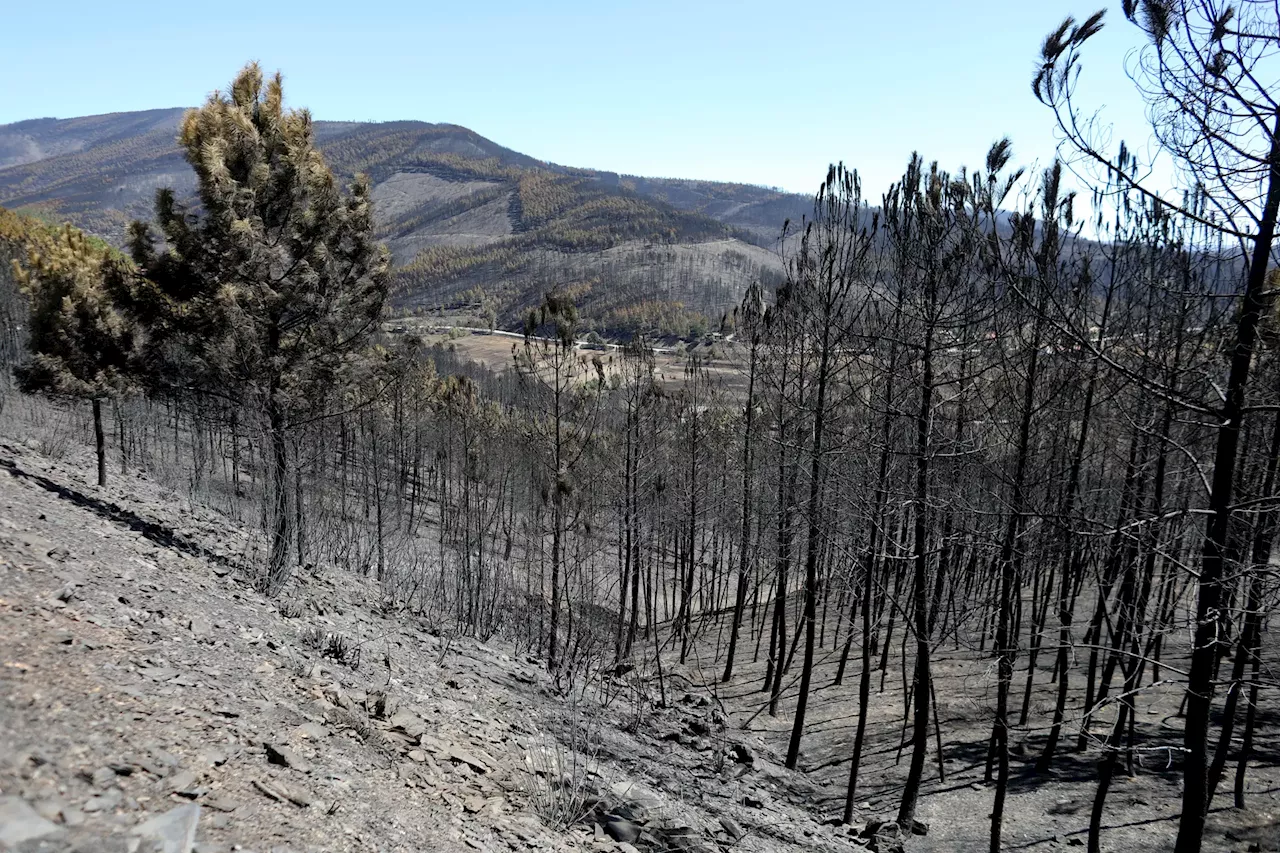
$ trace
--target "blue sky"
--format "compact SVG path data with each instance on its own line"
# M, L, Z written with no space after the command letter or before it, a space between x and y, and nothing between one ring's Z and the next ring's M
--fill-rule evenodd
M1105 3L1110 24L1089 46L1083 93L1125 139L1146 139L1143 108L1124 72L1126 55L1141 35L1108 0L897 0L893 2L709 2L702 0L631 2L504 2L226 3L72 2L17 3L3 14L9 38L0 59L0 124L40 116L64 117L197 103L251 58L285 73L287 99L323 119L444 121L464 125L510 148L554 162L646 175L747 181L806 193L817 187L828 163L839 159L860 170L873 200L899 174L913 149L949 168L980 163L992 140L1010 135L1018 162L1048 162L1055 145L1051 114L1031 95L1029 83L1041 39L1069 13L1081 19Z

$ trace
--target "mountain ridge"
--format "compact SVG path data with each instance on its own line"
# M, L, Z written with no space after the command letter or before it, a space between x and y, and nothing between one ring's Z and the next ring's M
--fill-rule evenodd
M395 306L411 314L480 301L490 321L512 326L549 286L575 291L588 326L622 338L636 333L687 336L731 310L751 280L778 281L782 266L773 250L784 219L797 219L811 204L806 197L746 184L641 176L555 164L517 152L460 125L410 120L380 122L315 122L316 141L333 171L344 180L365 172L374 183L379 235L391 247L395 268ZM120 244L130 219L150 219L155 190L169 186L181 196L194 195L194 176L175 143L183 107L70 118L37 118L0 126L0 205L70 223Z

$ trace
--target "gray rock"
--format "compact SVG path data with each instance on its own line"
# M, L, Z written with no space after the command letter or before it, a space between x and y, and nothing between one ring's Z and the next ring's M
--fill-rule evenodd
M604 832L616 842L633 843L640 839L641 828L630 821L619 818L614 818L606 821L604 825Z
M369 692L366 698L365 704L367 712L376 719L388 719L397 709L395 700L383 690Z
M155 761L166 767L175 767L179 764L179 760L177 756L161 748L152 746L150 752Z
M274 786L283 794L285 799L297 806L303 808L311 806L314 801L309 793L295 786L291 786L277 781Z
M255 788L270 799L277 801L282 801L284 797L283 793L276 788L270 781L264 782L256 779L251 781Z
M118 789L110 789L99 795L90 798L81 809L86 813L109 812L117 808L123 800L123 793Z
M608 811L608 818L618 818L635 822L643 822L645 819L645 814L643 810L628 803L623 802L616 805Z
M391 716L389 722L391 731L402 731L412 737L421 736L426 730L426 723L413 712L406 709L402 709Z
M51 821L57 821L66 803L60 798L55 797L35 801L32 805L37 812L41 816Z
M190 790L196 785L197 779L196 775L192 772L188 770L182 770L169 777L166 781L165 786L166 790L174 792L185 792Z
M283 782L278 780L271 780L265 781L253 780L252 784L263 794L276 801L288 801L299 807L304 808L312 804L312 798L304 791L287 785Z
M139 825L133 830L133 834L145 840L155 842L156 853L191 853L194 842L201 809L198 804L187 804L178 806Z
M450 748L448 758L458 763L459 767L467 767L479 774L487 774L496 762L486 756L482 758L483 753L478 750L468 750L455 746Z
M317 723L309 722L301 725L298 729L299 734L311 740L321 740L325 738L329 735L329 731L323 726Z
M733 818L723 814L719 819L720 825L731 837L735 841L741 839L745 834L744 830Z
M229 756L227 752L221 749L212 747L202 750L197 757L197 762L202 765L213 767L218 767L224 764L229 760Z
M665 849L673 851L695 851L701 848L699 832L692 827L683 826L653 830L662 842Z
M223 792L216 792L211 795L206 797L203 801L206 807L217 811L224 812L234 811L238 805L235 801L231 799Z
M282 744L264 742L263 745L266 751L267 758L270 763L304 772L309 772L309 767L306 762L299 757L293 749Z
M15 848L24 841L44 837L60 831L57 826L42 816L25 801L15 796L0 797L0 846Z
M756 759L754 751L749 745L739 742L734 742L730 748L730 752L732 760L738 763L750 766L754 764Z
M664 805L661 797L649 788L630 781L621 781L610 786L610 792L618 802L628 804L637 815L643 818L662 811Z
M1079 811L1083 805L1083 801L1075 798L1058 799L1054 804L1046 809L1046 813L1050 815L1072 815Z

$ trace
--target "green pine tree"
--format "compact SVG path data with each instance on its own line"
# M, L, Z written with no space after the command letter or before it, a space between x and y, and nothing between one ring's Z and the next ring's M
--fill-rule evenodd
M117 307L104 285L104 269L124 265L123 259L112 257L107 247L68 225L55 237L33 244L26 267L15 266L20 284L29 299L30 315L27 343L29 358L15 367L14 373L21 391L91 400L97 453L97 476L99 487L106 484L105 446L101 402L131 388L130 369L137 337L134 325Z
M149 226L134 223L130 249L145 279L132 281L121 292L150 331L145 354L149 379L168 391L217 395L235 407L250 407L264 422L270 461L269 521L272 550L262 589L275 594L288 579L290 430L323 416L325 404L349 392L362 350L379 324L388 291L388 253L374 238L370 182L361 177L344 193L316 147L311 116L307 110L286 110L280 74L265 82L260 66L252 62L238 74L227 93L213 93L202 107L186 113L178 140L197 176L199 207L186 208L167 189L157 193L156 222L165 243L160 250Z

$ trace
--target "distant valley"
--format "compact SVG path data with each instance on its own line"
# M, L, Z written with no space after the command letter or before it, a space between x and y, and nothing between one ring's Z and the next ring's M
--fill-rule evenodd
M754 279L773 286L782 277L776 242L785 219L797 220L810 210L810 198L743 184L638 177L546 163L504 147L460 126L410 121L371 123L317 121L316 136L331 167L344 179L363 171L374 181L380 236L394 253L396 311L405 315L450 312L473 323L518 327L522 313L552 287L572 292L583 313L584 329L617 339L640 333L657 337L697 337L717 325ZM194 192L194 174L179 154L175 139L182 108L63 119L38 119L0 126L0 205L76 225L119 244L131 219L150 219L155 190L167 186L188 197Z

